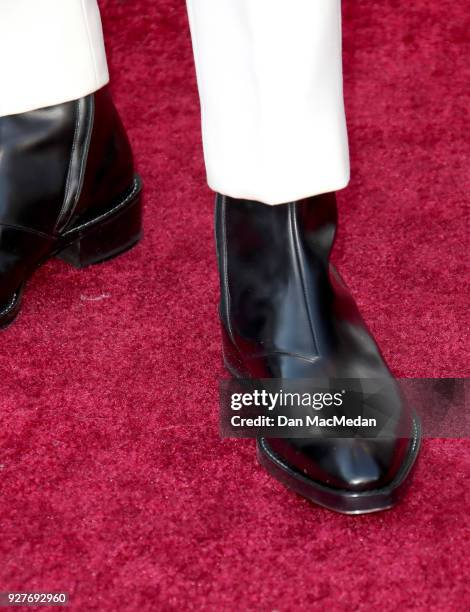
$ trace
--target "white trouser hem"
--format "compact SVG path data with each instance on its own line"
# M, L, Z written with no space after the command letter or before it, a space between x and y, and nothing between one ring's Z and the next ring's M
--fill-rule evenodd
M95 0L0 0L0 58L0 81L2 90L0 96L0 116L16 114L77 99L98 90L108 83L109 79L99 9Z
M227 188L227 185L218 184L208 179L208 185L210 189L225 196L233 198L253 201L273 206L301 200L326 193L335 192L345 188L349 183L349 172L342 181L338 180L334 182L321 184L318 180L312 182L311 186L303 189L293 190L286 191L283 195L280 191L275 194L269 194L265 192L245 191L235 188Z

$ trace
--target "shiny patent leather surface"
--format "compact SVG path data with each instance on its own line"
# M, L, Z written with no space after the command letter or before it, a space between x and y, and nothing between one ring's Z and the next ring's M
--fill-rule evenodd
M77 226L97 217L115 204L135 182L131 149L124 129L106 87L96 93L78 100L21 114L0 117L0 324L1 316L36 267L59 249L66 247L63 237Z
M366 327L346 286L328 261L334 240L337 218L335 194L327 194L299 201L276 206L218 196L216 204L216 234L221 283L221 302L220 306L225 360L231 372L240 378L277 378L284 379L325 377L355 379L383 379L390 389L386 398L381 397L376 409L388 416L387 426L381 438L373 439L267 439L272 452L286 464L315 481L334 488L352 491L365 491L383 487L395 478L408 452L410 441L402 435L405 430L412 437L413 424L411 416L374 340Z

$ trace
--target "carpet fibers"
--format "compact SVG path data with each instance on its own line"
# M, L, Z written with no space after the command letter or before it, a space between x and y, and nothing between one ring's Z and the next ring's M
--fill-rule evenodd
M218 292L212 233L212 196L205 184L199 125L199 112L186 16L182 0L108 0L101 3L115 98L134 146L138 168L145 181L145 239L136 249L111 262L80 272L54 260L39 271L28 287L20 319L0 336L1 414L0 590L69 591L73 610L464 610L470 607L470 532L469 509L470 443L466 440L426 440L409 493L398 508L376 515L346 517L321 509L287 491L256 465L253 440L219 440L217 421L217 384L223 375L216 310ZM345 91L351 142L352 182L339 196L341 224L334 257L395 374L406 377L468 377L469 358L465 345L468 287L464 263L468 253L468 155L469 13L462 2L419 0L345 1L344 14Z

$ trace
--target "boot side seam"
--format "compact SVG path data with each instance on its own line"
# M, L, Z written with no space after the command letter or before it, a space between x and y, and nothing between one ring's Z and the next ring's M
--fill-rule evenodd
M55 231L64 230L72 217L80 198L83 186L84 179L94 122L94 94L92 94L75 102L77 115L73 142L70 156L70 160L63 203L55 227ZM83 131L82 124L86 121L86 127ZM71 192L75 186L75 194Z
M57 228L66 212L71 188L71 183L73 164L75 153L77 147L78 135L80 127L80 110L79 101L74 102L75 120L75 126L73 140L71 149L66 182L63 202L56 223L54 230Z
M314 345L317 355L319 355L319 344L313 323L311 310L308 305L308 298L307 294L305 274L300 253L299 234L296 211L297 209L297 202L292 202L288 204L289 208L289 228L292 240L292 247L293 247L295 263L298 270L306 312L309 325Z

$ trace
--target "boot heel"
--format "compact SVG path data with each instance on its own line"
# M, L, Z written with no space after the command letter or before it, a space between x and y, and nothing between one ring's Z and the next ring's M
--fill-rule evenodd
M132 193L119 205L102 217L91 221L79 227L72 230L64 236L68 243L64 249L57 253L56 257L79 269L111 259L132 248L142 237L142 197L140 180L136 179ZM72 238L76 234L76 239Z

